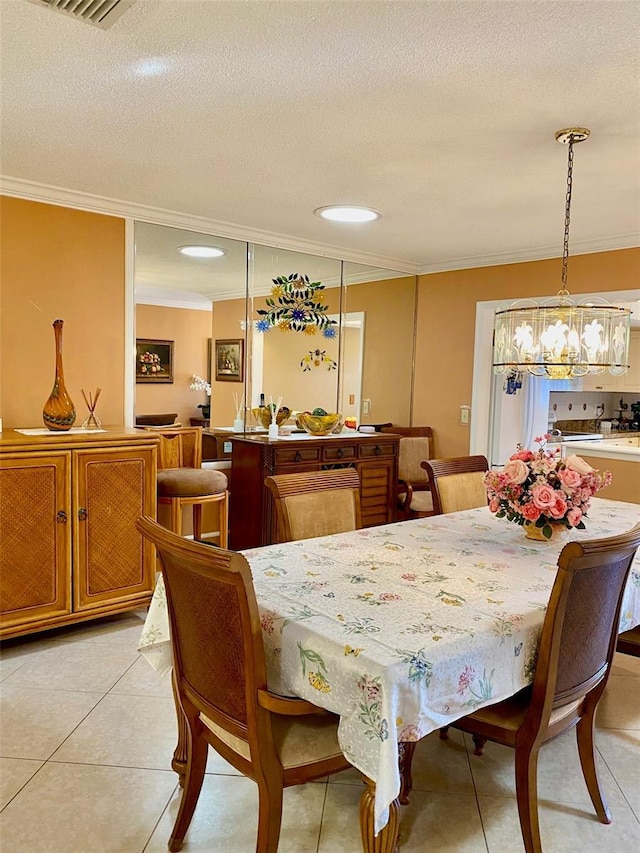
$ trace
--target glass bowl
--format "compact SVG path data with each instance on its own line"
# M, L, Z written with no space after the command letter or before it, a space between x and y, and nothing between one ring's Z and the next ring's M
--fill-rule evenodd
M266 429L268 429L271 422L272 411L268 405L263 407L257 407L252 409L252 413L257 422ZM292 411L287 407L281 407L276 414L276 422L279 427L289 419Z
M341 417L340 413L329 414L321 416L313 415L307 412L299 412L297 422L308 434L315 436L325 436L331 433L341 422Z

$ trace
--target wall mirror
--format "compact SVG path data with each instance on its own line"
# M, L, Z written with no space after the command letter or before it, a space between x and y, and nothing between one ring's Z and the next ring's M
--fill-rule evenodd
M155 338L173 341L173 384L135 386L135 416L175 412L177 422L188 427L192 419L198 423L211 420L205 407L211 404L213 418L221 417L227 422L235 398L244 399L244 381L216 381L215 340L244 340L241 322L246 316L247 246L245 242L136 221L134 230L135 248L134 278L136 339ZM203 390L190 390L194 374L212 385L211 397Z
M209 400L204 391L190 391L193 374L211 382L209 426L231 426L239 413L245 429L255 429L258 425L251 412L263 399L279 399L294 412L320 408L356 418L358 424L394 423L407 426L411 419L416 277L399 272L153 224L135 223L135 267L136 337L173 341L174 365L172 384L136 385L135 416L173 412L182 424L205 421L203 408ZM295 300L283 305L278 301L283 292L293 293L297 278L320 284L311 295L312 306L305 321ZM217 364L224 353L244 353L244 369L237 372L231 364ZM190 246L201 247L195 256L181 251ZM219 251L210 257L202 248ZM293 290L286 285L292 275Z

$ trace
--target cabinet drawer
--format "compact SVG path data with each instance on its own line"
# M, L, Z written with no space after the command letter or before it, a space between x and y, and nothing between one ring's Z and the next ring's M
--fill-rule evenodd
M383 456L394 456L394 444L392 443L378 442L380 443L370 443L362 444L359 448L359 454L360 458L367 458Z
M276 466L283 464L304 463L318 461L320 457L320 447L312 447L310 448L284 448L275 450L275 458Z
M323 449L322 457L324 461L335 461L356 459L356 446L325 446Z

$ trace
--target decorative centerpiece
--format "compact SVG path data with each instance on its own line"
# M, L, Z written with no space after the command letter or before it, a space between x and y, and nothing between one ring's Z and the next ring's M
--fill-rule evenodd
M309 434L315 436L324 436L328 435L334 431L339 424L341 426L342 417L340 413L335 413L329 414L322 410L315 409L313 413L305 412L299 412L296 423Z
M572 455L564 459L560 458L559 450L549 451L544 448L550 434L535 439L539 446L537 451L523 449L521 444L501 471L487 471L484 482L489 500L489 509L499 517L523 525L528 538L548 541L561 531L572 528L585 529L584 521L593 495L611 482L612 477L610 472L599 473L578 456Z
M256 420L263 428L268 429L273 419L272 414L277 405L272 403L269 405L253 408L252 412ZM291 415L291 410L285 406L281 406L276 413L275 421L278 427L285 423Z

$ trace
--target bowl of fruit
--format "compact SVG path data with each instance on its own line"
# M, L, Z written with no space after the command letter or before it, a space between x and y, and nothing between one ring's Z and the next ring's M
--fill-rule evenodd
M310 412L299 412L296 421L297 425L310 435L317 436L324 436L328 435L342 426L342 417L340 413L327 413L323 408L317 408Z

